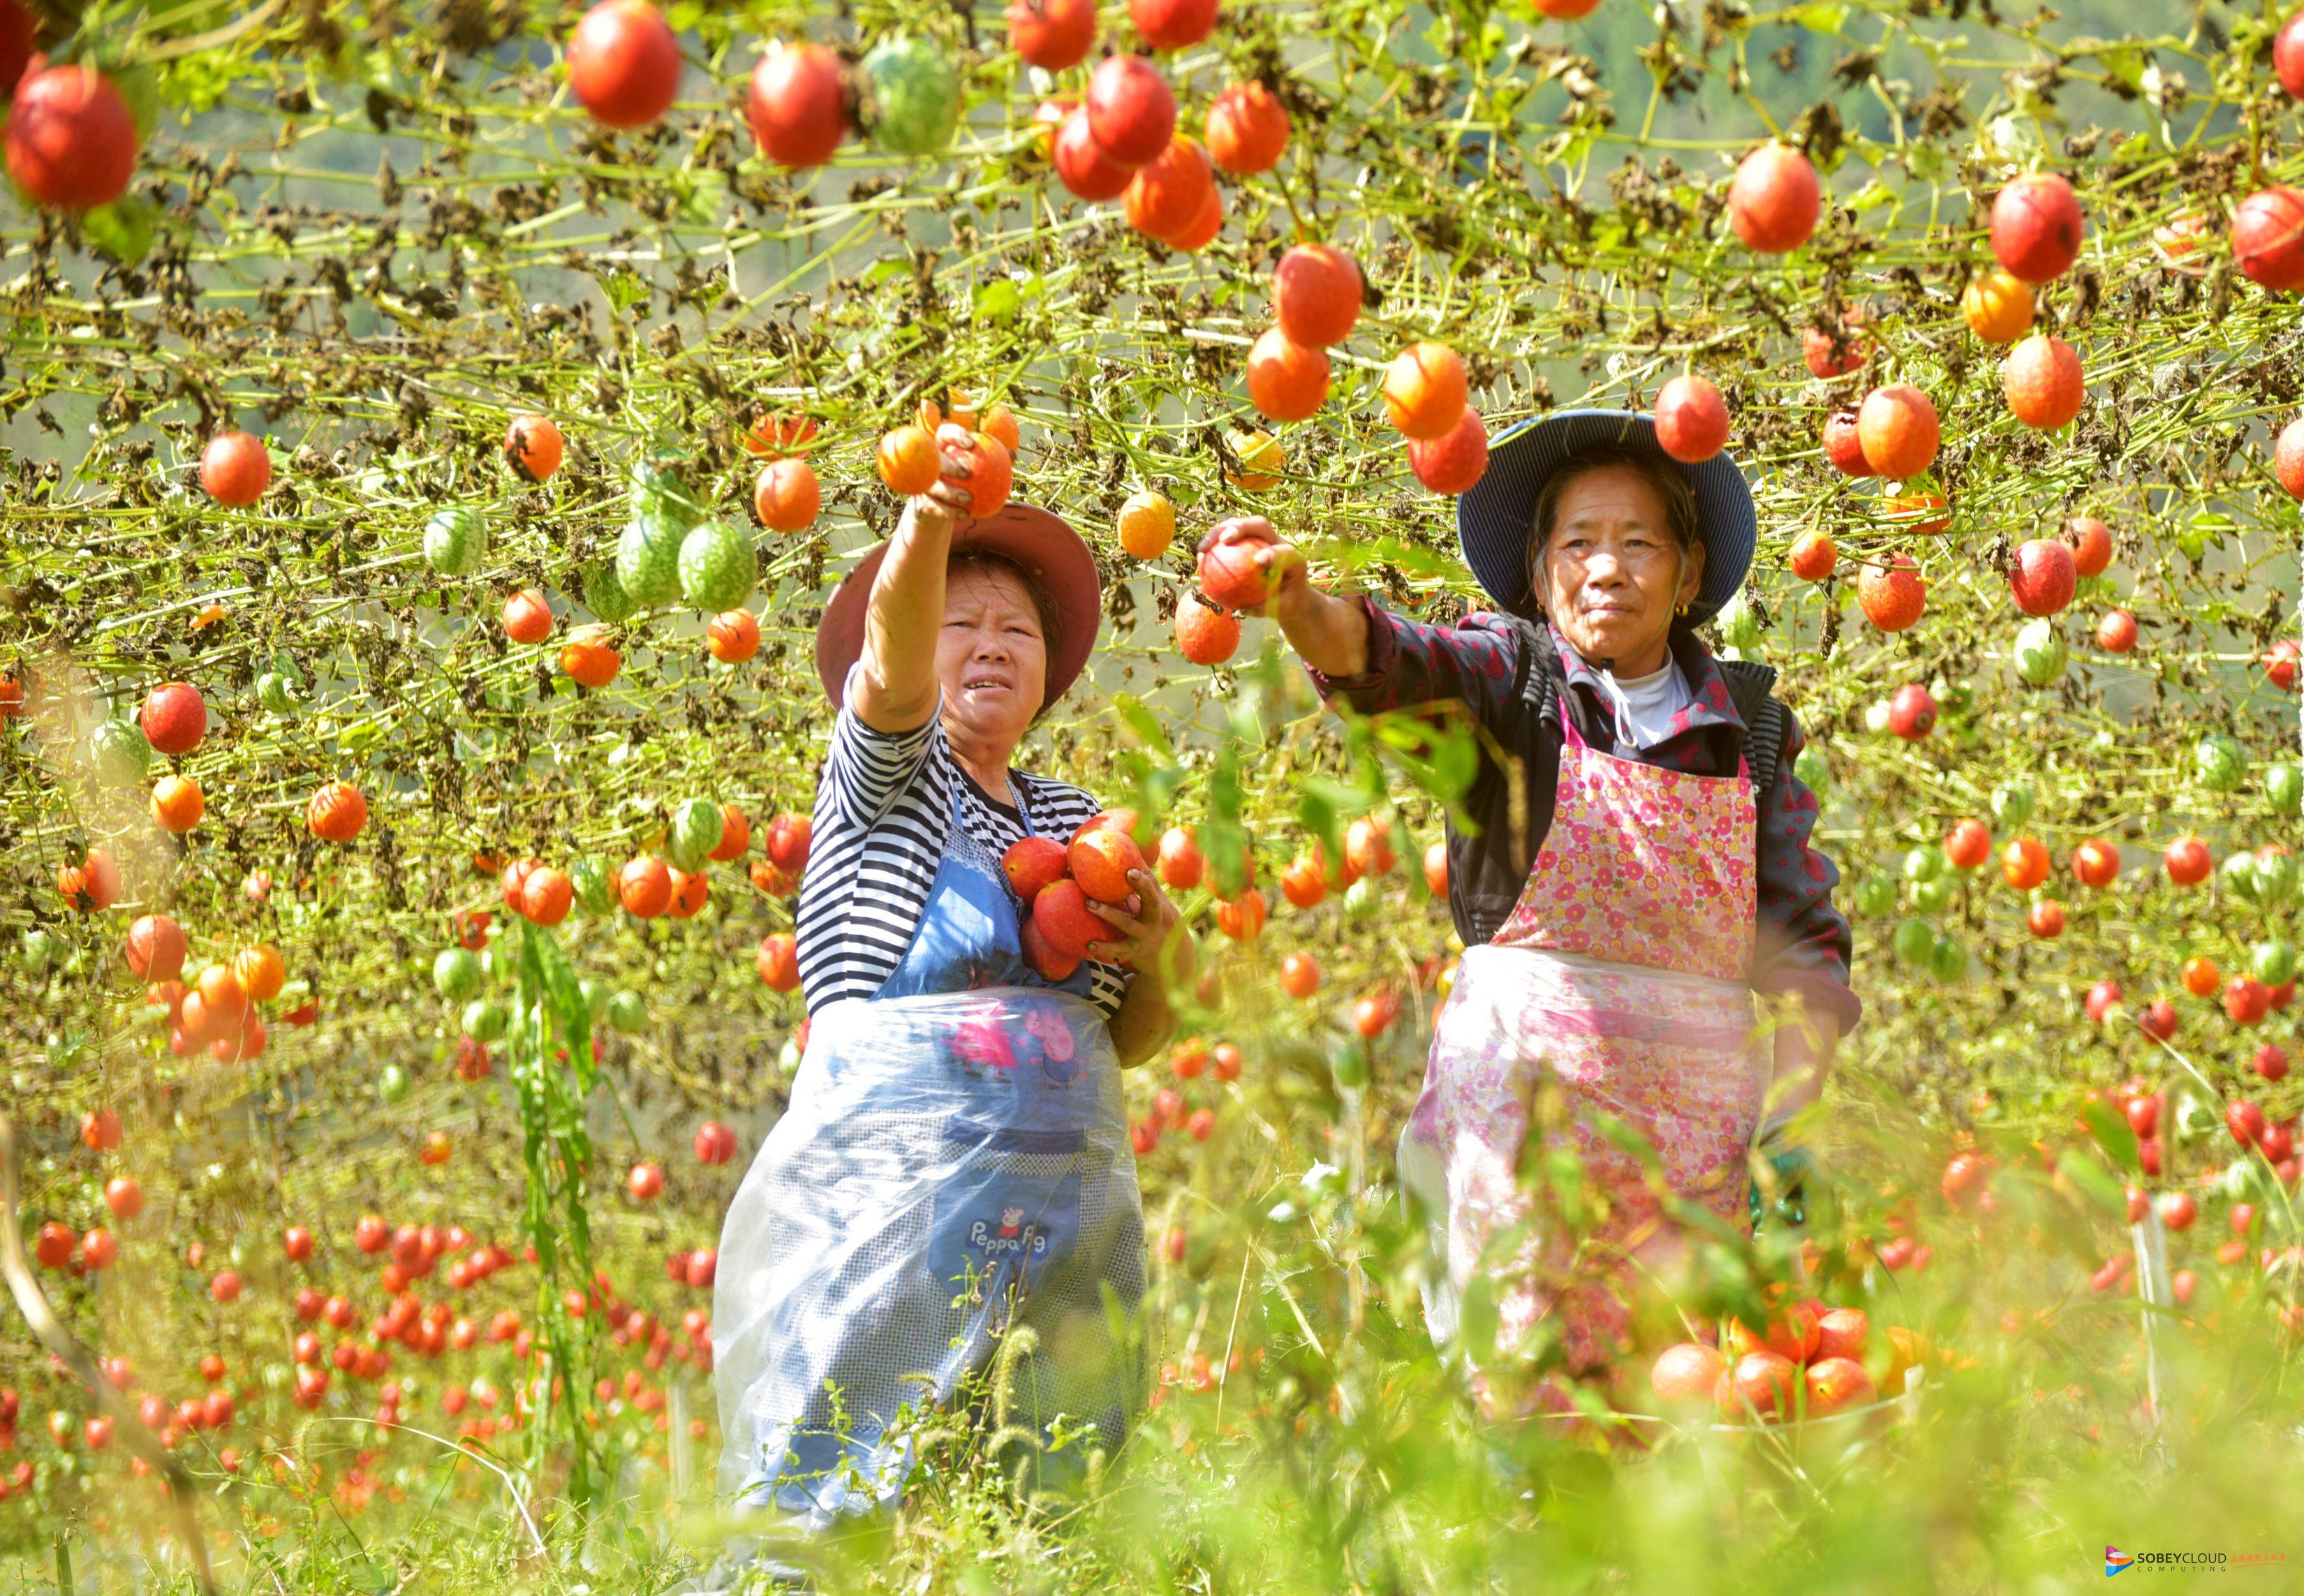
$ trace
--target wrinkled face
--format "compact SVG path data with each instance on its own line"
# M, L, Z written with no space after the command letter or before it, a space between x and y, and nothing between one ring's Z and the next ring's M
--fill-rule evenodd
M979 738L997 742L1020 740L1044 700L1046 666L1046 641L1036 607L1021 582L1005 571L966 565L951 573L937 654L937 677L944 693L945 718Z
M1613 467L1576 478L1561 494L1551 538L1537 554L1536 585L1550 618L1580 656L1590 661L1609 660L1656 668L1677 606L1694 598L1701 582L1705 550L1700 543L1683 552L1671 532L1666 505L1652 485L1634 470Z

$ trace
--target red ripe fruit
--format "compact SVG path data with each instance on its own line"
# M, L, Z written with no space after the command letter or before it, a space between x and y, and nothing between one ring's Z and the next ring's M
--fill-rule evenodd
M1739 1418L1749 1412L1764 1418L1788 1413L1801 1382L1799 1369L1788 1359L1776 1353L1766 1350L1745 1353L1715 1383L1715 1399L1722 1412Z
M1099 202L1121 196L1130 185L1133 169L1112 161L1096 141L1085 106L1074 109L1063 122L1055 136L1053 163L1060 180L1072 193L1082 200Z
M1269 582L1266 569L1258 564L1255 556L1264 545L1256 540L1244 539L1213 545L1199 556L1197 572L1201 591L1213 602L1229 609L1241 609L1263 603L1269 595Z
M2293 497L2304 499L2304 417L2291 420L2283 427L2275 442L2274 461L2275 473L2284 489Z
M152 689L142 703L139 722L151 747L161 754L174 756L188 753L198 747L205 734L206 715L204 701L198 690L183 683L170 683Z
M1032 923L1055 953L1069 957L1084 957L1089 945L1109 938L1113 929L1089 909L1087 892L1077 880L1061 879L1044 887L1033 900Z
M1716 455L1727 442L1731 424L1724 401L1715 385L1701 378L1684 375L1670 380L1658 395L1654 413L1656 441L1671 457L1686 463L1699 463Z
M1089 898L1106 904L1123 904L1133 891L1129 874L1145 870L1146 862L1139 846L1124 831L1106 826L1083 828L1072 842L1066 854L1072 875Z
M1894 734L1907 741L1917 741L1928 735L1936 725L1938 710L1937 704L1927 689L1917 683L1906 683L1892 697L1890 708L1890 726Z
M521 913L534 923L546 927L556 925L565 918L572 904L572 882L565 873L547 866L530 870L522 884Z
M693 1138L694 1153L700 1163L716 1167L724 1165L732 1160L736 1150L736 1137L733 1130L717 1121L707 1121L698 1128Z
M2264 656L2263 667L2267 683L2282 692L2292 690L2298 683L2300 657L2304 653L2294 638L2283 638Z
M1447 845L1444 840L1436 840L1427 845L1422 859L1422 867L1427 887L1434 896L1443 898L1447 897L1449 879Z
M1237 650L1241 638L1241 626L1237 616L1195 592L1187 593L1178 606L1174 624L1178 649L1190 663L1214 666L1228 661Z
M2198 1203L2189 1192L2164 1193L2156 1204L2162 1222L2170 1229L2180 1232L2190 1228L2198 1217Z
M125 192L135 169L138 140L132 115L113 83L89 65L73 64L28 72L15 86L4 131L5 163L10 175L35 202L47 208L81 211L114 201Z
M1797 249L1812 233L1820 213L1821 184L1814 166L1802 153L1772 142L1751 152L1740 164L1729 189L1727 206L1730 221L1740 239L1750 249L1766 253L1780 253Z
M1667 1406L1711 1401L1716 1386L1725 1371L1725 1361L1718 1349L1691 1341L1669 1346L1657 1355L1651 1366L1649 1380L1653 1395Z
M524 589L507 598L502 607L501 621L507 638L512 642L524 645L540 642L550 634L555 619L543 593L532 589Z
M2108 567L2113 552L2112 535L2109 527L2099 519L2086 515L2075 515L2065 522L2058 535L2072 554L2075 573L2080 578L2097 576Z
M2304 98L2304 11L2299 11L2284 23L2274 38L2273 56L2275 72L2283 88L2291 98Z
M660 1167L651 1163L641 1163L632 1167L628 1174L627 1187L630 1195L636 1203L651 1201L663 1192L665 1182L664 1172Z
M37 49L37 24L31 13L19 0L0 0L0 98L13 94ZM4 1416L13 1421L13 1413Z
M1143 234L1165 242L1181 234L1197 220L1214 187L1213 167L1207 151L1198 141L1180 134L1156 157L1133 172L1125 196L1125 213L1131 226Z
M1166 52L1184 49L1203 40L1214 28L1217 13L1217 0L1130 0L1131 18L1141 37L1153 49Z
M843 64L834 52L815 44L773 41L751 73L747 101L747 117L760 149L768 158L789 169L814 167L830 159L847 131Z
M2138 622L2132 613L2123 608L2115 608L2105 615L2099 622L2094 639L2099 648L2109 653L2124 654L2133 649L2138 640Z
M1868 394L1858 410L1858 427L1863 453L1878 474L1902 481L1925 472L1935 458L1941 440L1940 421L1934 404L1923 392L1905 383L1880 387Z
M1947 834L1943 842L1943 850L1947 860L1961 870L1973 870L1981 866L1990 855L1991 837L1989 829L1982 821L1970 818L1959 821Z
M107 1182L104 1194L106 1205L115 1216L123 1219L133 1219L143 1210L144 1200L140 1184L131 1177L120 1176Z
M766 836L765 850L770 862L782 870L796 872L803 870L808 861L812 837L812 821L809 817L791 812L780 813L769 825Z
M1028 964L1046 981L1061 981L1069 978L1083 960L1084 955L1066 953L1056 948L1041 930L1036 919L1025 921L1021 934L1022 952Z
M758 946L756 959L757 967L762 981L777 992L789 992L799 989L800 981L794 936L788 932L775 932L765 937Z
M1083 108L1094 142L1111 164L1131 170L1154 160L1167 147L1174 132L1178 114L1173 90L1159 71L1140 55L1117 55L1106 58L1092 72ZM1061 169L1062 140L1059 136L1059 161Z
M651 855L640 855L628 862L619 872L617 882L618 900L626 912L640 919L652 919L663 915L671 905L673 888L670 870L662 861Z
M1808 1418L1818 1418L1852 1408L1867 1405L1877 1399L1877 1390L1862 1363L1845 1357L1820 1358L1805 1371L1805 1406Z
M109 1150L118 1148L122 1139L122 1125L115 1112L108 1108L90 1111L82 1117L80 1135L84 1144L93 1150Z
M1410 439L1407 449L1411 469L1421 483L1431 491L1450 496L1461 494L1478 482L1485 473L1488 456L1488 437L1481 412L1468 403L1456 428L1436 439Z
M235 430L219 434L211 438L203 451L199 470L202 487L216 503L228 506L243 507L256 503L268 485L272 472L268 452L261 440L246 432Z
M2121 1004L2123 995L2122 989L2117 981L2105 980L2095 983L2087 993L2084 1005L2088 1018L2094 1023L2102 1023L2113 1008Z
M1024 902L1030 904L1042 888L1063 878L1068 870L1066 845L1052 837L1036 836L1021 839L1004 853L1002 864L1012 888Z
M1251 403L1265 417L1282 421L1303 420L1317 412L1328 396L1331 384L1330 361L1325 351L1296 344L1277 327L1266 329L1250 348L1247 370L1247 386ZM1131 184L1131 207L1132 212L1137 187ZM1144 174L1139 172L1135 182L1141 184Z
M2229 1017L2239 1024L2255 1024L2263 1020L2271 1010L2271 991L2266 984L2251 976L2237 975L2230 979L2224 994L2223 1005Z
M2205 881L2212 872L2213 862L2209 847L2203 839L2194 834L2177 838L2168 845L2164 855L2164 866L2169 880L2179 887L2190 887Z
M2025 541L2017 550L2010 581L2012 595L2019 609L2029 616L2047 616L2060 612L2071 603L2076 585L2076 568L2071 549L2058 539L2035 539Z
M1804 366L1819 380L1829 381L1861 369L1868 359L1869 343L1860 330L1865 318L1860 306L1848 306L1842 311L1842 329L1836 337L1829 329L1812 325L1802 329L1802 352Z
M644 127L658 120L674 98L682 68L677 40L667 22L649 0L603 0L586 13L571 36L566 50L570 89L596 120L621 130Z
M2076 417L2084 403L2086 389L2082 363L2070 344L2050 334L2036 334L2021 341L2004 360L2003 369L2003 396L2012 413L2026 426L2045 430L2063 427Z
M1841 411L1828 419L1823 429L1822 446L1825 456L1834 467L1846 476L1861 480L1876 473L1864 454L1856 413L1852 411Z
M1260 82L1231 85L1218 93L1211 104L1206 118L1206 138L1210 157L1216 167L1232 174L1251 174L1271 170L1284 151L1290 132L1290 117L1276 96Z
M555 473L564 456L564 441L556 424L546 417L531 413L515 416L508 427L503 452L509 466L522 480L539 485Z
M1083 61L1095 42L1098 20L1095 0L1011 0L1005 12L1011 46L1024 61L1046 72L1062 72Z
M1861 1309L1842 1308L1826 1311L1817 1320L1817 1344L1813 1356L1819 1361L1829 1358L1862 1359L1868 1336L1868 1318Z
M2253 1057L2251 1066L2257 1074L2268 1082L2275 1082L2284 1078L2289 1072L2289 1058L2284 1050L2275 1043L2266 1042L2260 1045Z
M2066 179L2052 174L2037 174L2018 178L2003 189L1994 202L1990 227L1991 248L2002 267L2020 280L2035 285L2047 283L2068 269L2078 257L2084 219L2080 201Z
M2160 998L2147 1006L2139 1020L2139 1027L2148 1035L2159 1040L2166 1040L2173 1037L2177 1028L2178 1016L2173 1002Z
M1788 552L1787 564L1794 575L1805 581L1817 583L1831 574L1837 567L1838 555L1836 546L1828 534L1819 530L1812 530L1800 537Z
M1867 564L1859 579L1859 602L1872 624L1884 632L1900 632L1914 624L1925 611L1926 586L1911 556L1899 553L1892 556L1886 565Z
M123 945L123 955L132 972L140 980L157 983L173 981L181 976L187 951L186 939L179 923L167 915L148 915L140 918L131 926Z
M2304 191L2281 185L2250 195L2236 208L2231 227L2234 258L2246 276L2267 288L2281 292L2304 287Z
M1360 311L1363 282L1359 267L1349 255L1328 244L1297 244L1283 254L1275 269L1272 293L1275 320L1290 341L1309 348L1325 348L1344 340L1356 324Z
M1156 870L1162 882L1170 888L1180 891L1198 886L1204 876L1205 862L1190 830L1182 827L1170 827L1163 835L1158 845Z

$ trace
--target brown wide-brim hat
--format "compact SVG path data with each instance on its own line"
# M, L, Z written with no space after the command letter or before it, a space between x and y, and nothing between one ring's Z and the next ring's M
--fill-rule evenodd
M950 546L953 553L977 548L1005 556L1041 584L1054 607L1057 635L1049 639L1043 705L1055 702L1069 691L1093 651L1101 614L1101 580L1095 556L1084 540L1062 518L1037 506L1012 501L991 517L964 522L954 531ZM816 655L819 675L828 699L838 708L847 673L862 652L869 594L889 548L885 540L867 552L839 585L826 606L817 632Z

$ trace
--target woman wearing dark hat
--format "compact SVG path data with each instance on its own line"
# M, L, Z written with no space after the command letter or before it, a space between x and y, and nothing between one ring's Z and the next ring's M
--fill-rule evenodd
M1624 1287L1636 1265L1655 1268L1684 1245L1631 1153L1607 1138L1606 1120L1622 1120L1648 1138L1673 1191L1738 1227L1748 1224L1749 1155L1817 1096L1835 1043L1861 1011L1848 984L1849 929L1830 901L1838 871L1808 844L1817 804L1792 771L1802 738L1761 666L1715 659L1693 633L1740 588L1755 549L1756 514L1743 475L1725 454L1690 468L1663 454L1648 416L1571 410L1499 438L1483 480L1459 500L1459 531L1467 562L1499 607L1444 632L1312 587L1300 557L1261 517L1223 522L1208 540L1253 542L1274 585L1266 605L1324 692L1367 713L1416 706L1468 714L1486 731L1481 770L1464 804L1478 829L1448 829L1451 910L1466 951L1437 1026L1422 1092L1401 1142L1402 1181L1427 1203L1446 1260L1445 1286L1427 1295L1435 1336L1453 1336L1462 1292L1479 1272L1495 1279L1499 1351L1511 1351L1544 1318L1557 1322L1571 1372L1594 1371L1619 1350L1629 1325ZM1580 1153L1595 1221L1583 1249L1516 1175L1540 1088L1566 1106L1545 1145ZM1483 1373L1485 1401L1499 1414L1560 1405L1558 1387L1505 1390L1498 1366ZM1766 1023L1756 1021L1754 992L1784 995Z
M1027 913L1002 867L1006 850L1026 836L1068 840L1099 808L1082 790L1010 768L1014 749L1038 714L1070 687L1091 654L1100 607L1097 566L1082 539L1054 514L1021 504L970 522L966 485L948 480L911 503L893 539L867 554L832 597L817 632L818 671L837 712L819 781L796 937L811 1031L789 1104L741 1185L724 1226L714 1313L725 1483L741 1500L815 1525L897 1499L914 1461L906 1415L953 1399L1004 1337L1025 1343L1002 1360L1007 1421L1029 1430L1062 1413L1115 1450L1145 1392L1140 1354L1112 1334L1106 1304L1131 1309L1144 1288L1142 1220L1117 1071L1149 1057L1173 1029L1168 993L1190 949L1175 910L1148 871L1131 876L1139 908L1101 910L1112 930L1083 960L1064 961L1022 930ZM1077 1467L1086 1448L1076 1439L1047 1464Z

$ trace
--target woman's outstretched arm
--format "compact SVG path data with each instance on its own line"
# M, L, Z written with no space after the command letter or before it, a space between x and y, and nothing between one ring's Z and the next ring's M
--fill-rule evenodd
M936 713L939 692L935 672L938 641L944 614L946 571L954 523L966 515L973 500L964 483L969 467L956 450L943 454L943 477L925 494L913 497L906 507L876 579L868 605L863 650L850 685L850 706L869 729L892 736L919 729Z

